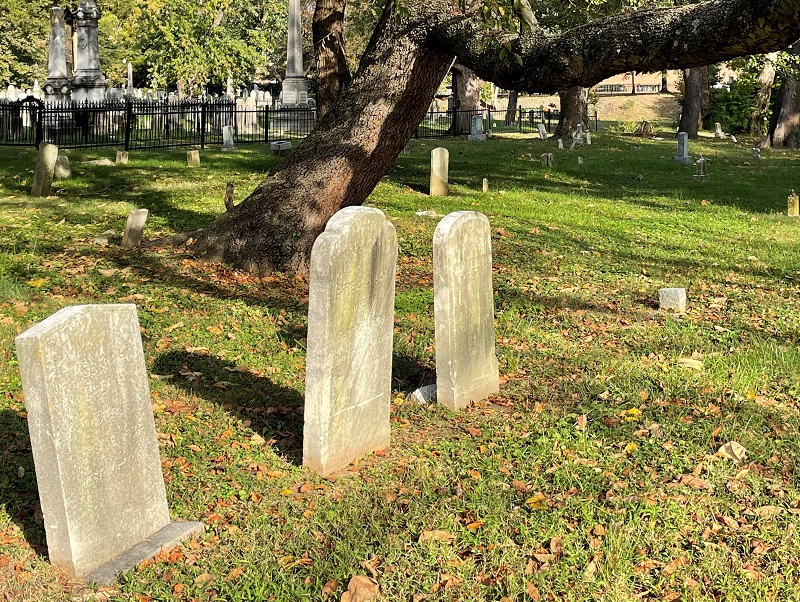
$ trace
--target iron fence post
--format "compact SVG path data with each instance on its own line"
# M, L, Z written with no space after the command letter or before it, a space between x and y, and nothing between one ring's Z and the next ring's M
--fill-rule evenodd
M207 114L207 106L206 101L207 100L203 99L200 104L201 112L201 116L200 122L201 126L200 139L200 143L201 149L204 149L205 145L206 124Z
M126 100L125 113L126 114L125 121L124 149L126 152L130 150L130 145L132 125L133 107L131 99L130 98Z
M598 132L599 130L598 112L596 109L594 113L595 125L595 131Z
M35 148L38 150L41 143L43 139L43 131L44 109L44 103L40 102L36 102L35 118L36 122L35 129Z
M522 125L523 117L523 109L521 106L517 108L519 113L518 120L518 128L521 134L523 131L523 123Z
M270 140L270 136L269 132L270 128L270 107L265 105L264 110L264 142L269 144Z

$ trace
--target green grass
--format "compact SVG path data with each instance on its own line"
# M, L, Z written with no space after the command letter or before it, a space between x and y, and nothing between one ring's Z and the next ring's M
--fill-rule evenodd
M69 600L76 586L48 564L13 337L69 303L137 303L172 518L205 521L206 535L129 573L103 595L113 600L321 600L324 584L337 579L337 601L354 574L374 575L386 600L731 600L800 600L800 544L796 526L800 512L800 306L800 222L784 216L800 154L764 151L763 172L750 165L750 145L702 139L689 152L710 158L711 183L692 182L693 167L674 164L675 140L652 141L600 132L591 146L557 152L554 142L509 135L482 142L442 141L450 151L451 196L427 197L429 151L440 142L415 140L368 200L395 223L399 243L391 447L326 480L301 467L307 285L287 274L261 279L220 266L199 265L183 249L125 252L118 246L128 210L149 208L148 237L200 228L221 212L225 181L235 182L238 202L277 160L259 145L228 153L204 151L200 168L188 169L183 151L132 153L128 166L102 167L79 163L113 152L69 152L75 178L57 184L53 198L27 197L35 156L32 150L0 150L0 600ZM404 401L411 390L434 381L431 238L438 219L414 214L431 208L441 215L468 208L485 212L492 225L497 348L503 382L500 396L457 414ZM677 317L657 311L657 289L663 286L687 286L690 311ZM713 454L731 439L748 449L747 460L738 465ZM420 541L432 529L451 533L449 541ZM537 157L555 151L556 167L542 168ZM683 358L701 361L699 370L680 365ZM490 193L480 194L482 178L490 179Z

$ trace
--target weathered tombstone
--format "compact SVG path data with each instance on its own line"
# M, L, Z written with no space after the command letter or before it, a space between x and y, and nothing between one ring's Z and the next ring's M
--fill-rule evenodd
M545 124L539 123L538 126L538 133L541 140L547 140L548 135Z
M65 155L58 155L54 167L53 176L54 180L63 180L71 178L71 168L69 158Z
M470 134L467 138L471 141L482 141L486 140L486 136L483 131L483 119L482 115L473 115L471 119L471 125Z
M499 392L499 371L495 351L494 319L490 225L488 220L481 212L459 211L448 215L438 224L433 237L434 305L436 352L437 398L439 403L453 410L464 408L472 401L479 401Z
M489 182L487 178L483 178L482 185L482 192L484 193L488 193L489 191Z
M235 148L234 143L234 128L231 126L225 126L222 128L223 138L223 150L232 150Z
M658 290L659 296L659 308L663 310L671 309L681 313L685 313L687 298L685 288L662 288Z
M751 151L753 160L759 172L762 170L761 155L761 149L757 147L751 148Z
M200 166L200 155L198 150L188 150L187 153L187 166L193 167Z
M276 156L280 156L286 154L291 151L292 147L291 143L287 141L275 141L270 144L272 154Z
M582 141L584 133L583 128L583 124L579 123L576 127L576 131L574 137Z
M725 138L725 134L723 132L722 128L721 123L717 122L716 124L715 122L715 137L716 139L720 139Z
M50 562L76 577L103 584L111 583L115 575L203 530L198 522L170 522L152 411L148 380L135 304L87 305L67 307L15 338Z
M558 139L558 149L564 149L563 140L564 139Z
M127 165L129 161L129 152L127 151L117 150L115 162L116 164Z
M546 167L555 167L555 159L554 154L550 153L544 153L540 156L541 164Z
M431 196L446 196L449 192L449 152L446 148L438 147L431 150L431 161L430 184L429 192Z
M693 181L705 182L709 181L710 177L706 170L706 166L707 160L701 156L696 163L696 172L693 176Z
M800 199L793 189L788 197L787 204L787 215L790 217L796 217L800 216Z
M394 227L377 208L347 207L334 215L313 245L310 264L303 463L325 475L344 467L355 458L390 445L390 406L394 297L397 243Z
M688 154L688 134L685 132L678 132L678 144L677 153L672 160L687 165L692 162L692 158Z
M131 249L138 246L141 242L143 234L143 230L148 216L148 209L140 209L129 212L122 238L122 247L126 249Z
M42 143L39 149L31 192L31 196L38 197L45 197L50 194L54 173L55 166L58 155L58 145Z
M590 130L587 129L585 133L585 141L586 145L590 145L592 144Z
M584 163L584 158L579 156L577 159L577 161L579 165L583 165Z
M738 143L738 140L735 135L731 134L730 137L731 141L735 144Z

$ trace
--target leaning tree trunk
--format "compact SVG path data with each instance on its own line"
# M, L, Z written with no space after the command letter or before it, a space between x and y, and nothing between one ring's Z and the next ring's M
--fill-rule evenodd
M588 89L580 86L576 86L559 93L560 103L560 113L558 125L555 131L555 137L569 137L576 129L578 124L582 124L588 128Z
M395 160L429 107L432 99L455 56L432 49L422 37L410 35L394 22L393 11L386 8L367 49L359 70L350 85L341 92L337 102L296 150L240 204L223 214L200 235L194 250L202 259L223 262L261 274L275 270L306 272L313 243L333 214L344 206L362 204Z
M747 131L750 135L763 136L767 135L767 125L766 120L776 73L776 67L777 53L771 53L764 56L764 63L757 78L755 95L752 112L748 122Z
M480 95L482 82L471 69L457 63L452 66L452 89L454 100L454 108L458 112L454 124L455 129L454 134L458 135L470 133L472 116L480 112Z
M328 112L343 88L349 84L352 79L347 62L343 35L346 0L317 0L312 23L312 31L314 43L317 78L317 116L320 120Z
M684 85L684 93L683 106L678 131L687 133L688 137L691 139L697 138L702 120L702 115L703 97L704 93L703 86L705 80L703 72L704 67L686 69L683 71Z
M516 122L518 107L518 92L515 90L509 90L508 103L505 116L505 125L507 126L514 125Z
M797 144L798 117L800 113L800 78L796 74L796 70L800 68L800 41L791 46L789 51L793 56L790 66L792 69L782 82L775 104L769 132L768 141L773 148L795 148Z

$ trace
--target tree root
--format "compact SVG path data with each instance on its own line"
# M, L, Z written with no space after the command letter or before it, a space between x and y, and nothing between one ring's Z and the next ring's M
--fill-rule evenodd
M150 240L142 241L141 248L151 249L171 246L175 247L183 245L189 241L194 239L195 240L202 234L203 230L196 230L187 232Z

